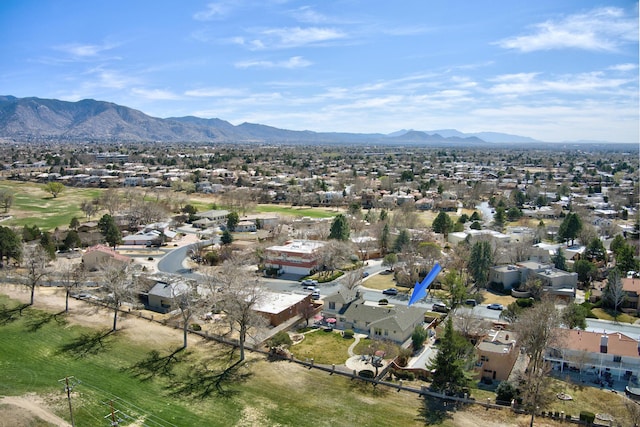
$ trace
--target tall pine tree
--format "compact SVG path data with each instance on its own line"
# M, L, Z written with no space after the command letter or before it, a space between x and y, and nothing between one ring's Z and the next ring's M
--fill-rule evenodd
M431 388L435 391L449 395L456 394L460 394L463 390L470 382L470 377L467 367L472 361L469 360L471 345L464 338L454 331L453 326L452 316L448 316L445 326L444 336L440 341L440 345L436 356L432 363L427 368L434 371L432 378L432 383Z

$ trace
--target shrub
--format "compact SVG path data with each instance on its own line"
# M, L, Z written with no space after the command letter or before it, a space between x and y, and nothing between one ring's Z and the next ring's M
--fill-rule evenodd
M369 370L363 370L358 373L358 374L360 377L373 379L375 377L375 373L373 371Z
M201 331L201 325L197 323L193 323L192 325L191 323L191 329L194 331Z
M402 347L404 348L400 348L399 354L396 360L397 364L402 367L407 366L409 359L412 355L413 353L411 349Z
M581 411L580 414L579 418L581 421L585 421L588 424L592 424L595 419L595 414L591 412L587 411Z
M504 404L508 405L515 398L517 393L515 388L512 384L507 381L501 381L496 390L496 401L500 403L500 404Z
M534 300L531 298L518 298L516 301L517 305L522 308L528 308L533 306Z
M287 347L291 345L292 341L288 333L284 331L278 331L269 341L269 343L270 347L287 346Z
M400 370L394 370L393 373L397 379L402 380L406 380L411 381L415 380L415 376L413 372L406 371Z
M347 339L349 339L353 338L354 334L354 331L350 329L348 329L343 332L343 337Z

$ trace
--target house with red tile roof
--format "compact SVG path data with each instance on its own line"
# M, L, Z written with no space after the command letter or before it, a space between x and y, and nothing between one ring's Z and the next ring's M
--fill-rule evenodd
M621 333L601 333L572 329L559 329L559 343L552 348L547 349L545 359L553 364L554 368L562 372L567 369L577 370L581 372L588 372L600 375L608 373L616 380L628 378L633 375L637 376L640 372L640 341Z
M113 261L121 263L130 263L134 261L131 258L117 252L108 246L100 244L87 248L82 257L82 261L86 269L89 271L97 270L102 265L110 261Z

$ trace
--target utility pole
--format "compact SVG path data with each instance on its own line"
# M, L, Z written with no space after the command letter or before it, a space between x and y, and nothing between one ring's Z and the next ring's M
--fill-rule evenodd
M110 425L111 427L115 427L119 426L120 419L121 418L117 417L118 410L114 410L113 401L114 400L110 400L109 402L110 410L110 414L106 415L104 418L110 418Z
M63 379L58 380L58 382L64 383L65 390L67 394L68 403L70 415L70 419L72 427L76 427L75 426L73 414L71 398L71 392L74 386L80 383L74 376L68 377L68 376Z

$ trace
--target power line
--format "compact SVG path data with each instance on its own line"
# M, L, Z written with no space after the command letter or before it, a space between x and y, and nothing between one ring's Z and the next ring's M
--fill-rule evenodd
M174 427L178 427L178 426L153 414L134 404L110 392L90 384L83 380L83 385L93 389L110 400L102 403L106 405L113 406L119 416L128 419L132 420L136 418L128 414L136 414L140 418L144 417L143 426ZM104 418L110 417L112 415L110 414ZM124 421L121 418L118 422Z
M72 427L75 427L75 425L72 407L71 396L71 392L75 386L81 382L72 376L70 377L68 376L63 379L58 380L58 382L64 383L64 387L67 394L67 397L70 415L70 419Z

